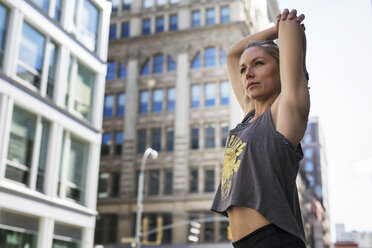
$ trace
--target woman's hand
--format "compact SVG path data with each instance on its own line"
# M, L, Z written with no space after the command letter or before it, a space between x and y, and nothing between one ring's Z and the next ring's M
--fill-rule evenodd
M305 19L305 15L303 14L297 16L297 11L296 9L292 9L289 13L289 11L287 8L283 10L283 13L277 15L276 20L276 31L279 32L279 26L280 20L284 20L288 19L291 20L295 18L296 18L296 21L301 24L301 26L305 29L305 25L300 23Z

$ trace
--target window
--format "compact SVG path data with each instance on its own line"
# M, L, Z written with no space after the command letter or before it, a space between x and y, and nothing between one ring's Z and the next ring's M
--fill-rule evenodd
M205 66L207 67L211 67L215 66L216 57L215 56L215 48L206 48L205 51L204 58Z
M173 171L171 170L165 170L165 181L164 194L167 195L171 195L173 192Z
M167 132L167 151L173 151L174 149L174 130L172 129L168 129Z
M158 113L162 111L163 94L163 90L161 89L157 89L153 91L153 95L152 110L153 113Z
M230 89L229 82L227 81L223 81L225 82L221 82L220 87L220 95L221 99L220 101L221 105L228 105L229 103L229 87Z
M40 150L38 166L37 178L36 185L36 189L40 192L44 192L44 181L46 168L46 164L47 154L49 142L49 137L50 123L43 119L41 120L42 128Z
M200 106L200 85L196 84L194 85L192 85L191 90L191 108L199 108Z
M173 4L179 3L179 0L170 0L170 3Z
M111 0L112 4L112 13L114 13L118 11L119 4L119 0Z
M0 215L0 222L1 226L0 231L0 245L5 248L12 247L32 248L36 248L37 241L38 237L39 222L37 218L29 217L25 215L20 215L9 212L7 212L2 208Z
M1 3L0 5L0 68L1 68L3 64L3 60L5 48L5 43L7 30L5 29L7 28L8 12L7 8L5 8Z
M157 17L156 20L156 33L159 33L164 32L164 17Z
M53 239L53 243L52 247L55 248L66 247L64 248L79 247L81 246L82 235L82 231L80 228L63 225L55 222Z
M94 239L94 243L97 244L113 244L117 243L118 229L118 215L112 214L107 214L103 215L98 215L96 219L96 225ZM78 246L70 246L73 247L80 247ZM66 246L62 246L60 247L64 247Z
M168 56L168 69L166 69L170 72L171 71L175 71L176 69L176 65L175 61L171 58L173 57Z
M226 65L227 61L226 60L226 52L222 49L220 49L220 65Z
M80 12L81 13L80 18L80 23L78 26L80 30L79 35L81 35L80 39L88 49L94 51L96 50L97 42L96 43L99 23L99 11L97 7L89 0L83 0L83 7ZM76 5L77 3L79 1L76 1Z
M104 133L102 136L101 153L102 156L106 156L110 154L110 150L112 137L110 133Z
M68 169L66 187L66 197L74 200L80 203L84 203L85 193L86 171L87 166L88 150L89 146L86 142L78 140L71 136L70 155L69 153Z
M206 14L206 25L211 25L215 24L215 11L212 7L211 9L207 9Z
M314 186L314 181L315 183L314 176L312 175L307 175L308 183L309 181L309 186L312 187Z
M198 169L191 169L190 172L189 187L190 185L190 193L193 193L198 192Z
M114 96L112 95L106 95L104 101L104 118L112 117L113 115Z
M127 77L127 72L124 64L120 63L119 66L119 78L122 79Z
M167 110L170 111L174 111L175 109L175 104L176 92L175 88L168 88L167 97Z
M38 89L40 89L41 82L41 78L45 49L46 38L37 31L27 23L23 23L22 35L21 42L19 49L19 53L17 71L17 75L21 78L34 86Z
M115 135L115 149L114 154L117 155L121 155L122 153L123 136L123 133L121 132L117 132Z
M150 8L154 6L154 0L143 0L143 7L146 8Z
M93 95L94 89L94 83L95 77L94 73L84 66L78 62L77 76L76 77L74 90L74 110L81 114L86 120L91 120L92 102Z
M161 149L161 129L152 129L151 136L151 147L155 150L159 152Z
M159 193L159 170L150 170L149 173L149 191L148 189L149 195L158 195Z
M122 22L121 29L121 38L128 38L130 35L130 24L128 22L124 22L123 24Z
M157 6L164 6L166 4L167 0L156 0L157 2Z
M303 139L304 143L306 144L310 144L312 141L312 137L310 133L306 133Z
M191 133L191 149L198 149L199 147L199 127L195 126L193 128L192 126Z
M192 62L191 68L193 69L200 68L201 66L201 62L200 53L198 53L194 58Z
M211 148L215 147L215 128L212 126L210 125L205 128L205 148Z
M118 95L117 100L117 116L124 116L125 114L125 95L126 97L125 93L122 93Z
M215 106L216 90L216 84L214 83L207 83L209 84L205 84L205 105L206 107L210 107Z
M168 226L172 224L172 214L144 214L143 217L142 226L142 230L148 230L146 231L154 230L155 231L150 234L144 234L143 236L142 243L143 245L147 245L154 246L155 244L159 245L163 247L163 246L159 244L170 244L172 240L172 229L158 230L155 230L156 229L159 227L164 226Z
M141 69L141 75L149 75L150 69L150 64L148 59L144 64Z
M201 23L201 18L200 11L193 11L192 14L192 27L200 27Z
M170 15L169 25L169 29L170 31L174 31L178 30L178 15L174 14L175 15Z
M153 73L155 74L159 74L163 72L164 58L164 56L162 55L156 55L154 58L154 62Z
M40 8L44 11L48 13L49 7L49 0L32 0L32 2L33 2Z
M140 153L144 153L146 149L146 130L139 130L138 133L138 143L137 152Z
M312 162L307 161L305 164L305 170L308 172L312 172L314 168L314 166Z
M116 35L117 29L116 24L112 24L111 26L110 24L109 35L109 40L114 40L116 39Z
M53 99L54 91L54 86L56 71L57 56L56 55L56 44L50 41L49 44L49 59L48 74L47 85L46 94L48 98Z
M204 242L210 242L214 241L215 237L215 233L214 226L215 220L213 220L216 216L212 213L204 213L204 218L211 219L213 221L208 222L204 222L203 229L204 229L203 232L204 235L203 236Z
M60 21L61 19L62 4L62 0L55 0L55 4L54 17L55 20Z
M114 197L118 197L120 194L120 171L116 171L111 174L111 196Z
M132 0L123 0L123 10L130 10L131 8L131 6Z
M109 62L107 65L107 71L106 80L111 80L115 79L116 71L116 63L114 62Z
M311 149L305 149L304 154L306 159L307 157L308 159L312 158L313 154L313 150Z
M221 146L224 147L225 147L228 135L229 129L230 128L226 125L225 125L221 127Z
M229 7L227 6L223 7L221 7L220 12L220 22L223 23L227 23L231 20L230 19Z
M16 106L14 106L10 132L6 165L5 177L14 181L24 184L34 189L35 185L30 185L30 179L33 172L33 165L36 164L37 168L37 176L36 189L43 192L44 175L48 150L49 122L40 118ZM41 136L41 142L38 148L34 148L36 138ZM40 120L42 128L40 131L36 130L36 125ZM35 158L40 157L37 163L33 162Z
M107 173L100 173L99 177L98 188L98 198L103 199L101 198L106 198L108 197L108 193L107 188L108 190L108 184L109 174Z
M141 91L140 96L140 113L142 114L146 114L148 111L148 101L149 95L147 90L145 91Z
M214 178L215 180L214 173L214 168L206 168L205 171L205 192L214 192L214 187L215 183Z
M147 35L151 33L151 20L149 19L145 19L143 20L142 29L142 34Z

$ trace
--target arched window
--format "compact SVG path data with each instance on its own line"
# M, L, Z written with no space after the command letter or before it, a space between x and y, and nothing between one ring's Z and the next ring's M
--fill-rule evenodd
M193 69L198 68L202 67L201 66L201 62L200 53L198 53L194 58L192 62L191 68Z
M150 69L149 66L149 60L147 60L144 64L141 69L141 75L149 75L150 71L148 70Z
M175 71L176 69L176 64L174 60L173 61L172 57L168 56L168 71Z
M211 67L215 66L215 48L211 47L205 49L204 58L205 67Z
M153 73L155 74L159 74L163 72L164 56L162 55L156 55L154 58Z

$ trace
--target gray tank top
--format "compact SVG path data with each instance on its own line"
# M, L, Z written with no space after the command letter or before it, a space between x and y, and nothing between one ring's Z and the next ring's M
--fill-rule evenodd
M272 122L270 108L266 112L250 123L244 121L249 117L255 114L252 110L237 127L229 131L229 136L226 143L222 178L214 199L211 210L227 217L227 209L232 205L245 206L254 209L278 227L300 238L305 242L305 237L300 208L296 183L296 178L299 167L299 163L303 156L301 145L299 144L296 151L288 140L276 130Z

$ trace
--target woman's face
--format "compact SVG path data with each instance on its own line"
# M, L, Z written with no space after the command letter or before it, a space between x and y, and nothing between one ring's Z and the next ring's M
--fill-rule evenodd
M259 47L249 47L243 54L240 61L240 70L242 81L242 83L246 93L250 99L263 100L267 99L273 96L277 96L281 90L280 77L279 70L279 66L276 60L270 55L266 51Z

